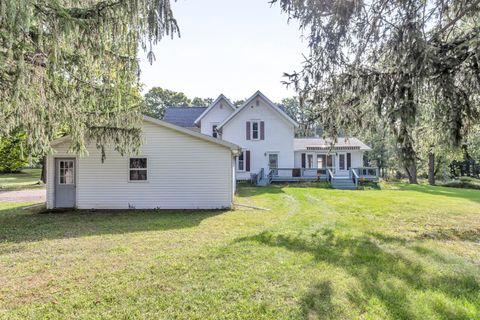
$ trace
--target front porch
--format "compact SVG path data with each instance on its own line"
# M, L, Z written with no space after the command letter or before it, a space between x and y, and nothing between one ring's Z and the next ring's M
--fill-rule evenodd
M379 177L379 170L375 167L367 167L351 168L345 171L339 171L332 167L326 168L281 168L269 169L268 172L262 168L256 177L256 184L260 186L268 185L273 182L302 182L325 181L331 183L333 187L337 187L340 189L346 189L357 188L360 182L368 181L377 182Z

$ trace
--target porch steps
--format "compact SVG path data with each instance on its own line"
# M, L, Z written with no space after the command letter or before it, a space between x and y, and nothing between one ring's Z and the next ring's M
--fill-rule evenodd
M350 179L348 179L336 178L332 180L331 183L332 188L336 189L347 190L356 190L357 188L353 181Z

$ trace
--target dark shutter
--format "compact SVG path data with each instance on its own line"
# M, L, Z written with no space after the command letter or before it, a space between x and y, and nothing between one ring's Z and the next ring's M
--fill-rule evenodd
M307 154L303 153L301 155L301 167L304 168L306 167L306 155Z
M265 128L264 121L261 121L260 124L260 140L264 140L265 138Z
M246 160L245 158L246 166L246 171L249 172L250 172L250 152L248 149L246 152Z
M251 140L251 122L247 121L246 124L246 140Z
M347 153L347 169L348 171L351 167L351 153Z

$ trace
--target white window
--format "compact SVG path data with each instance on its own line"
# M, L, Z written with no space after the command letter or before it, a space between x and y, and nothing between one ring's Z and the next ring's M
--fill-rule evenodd
M260 138L260 122L258 121L253 121L252 124L252 140L259 140Z
M147 181L148 177L147 168L147 158L130 158L129 161L129 181Z
M215 138L219 137L218 136L218 134L217 129L218 125L212 125L212 136Z
M238 157L237 158L237 171L245 171L245 167L246 151L242 151Z

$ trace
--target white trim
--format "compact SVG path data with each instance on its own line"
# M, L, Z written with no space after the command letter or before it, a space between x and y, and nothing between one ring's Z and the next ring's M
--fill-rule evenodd
M261 120L250 120L251 132L251 140L254 141L259 141L261 136ZM256 123L257 125L257 138L254 138L253 132L254 132L253 128L253 124ZM217 129L218 131L218 126Z
M147 183L149 182L150 170L150 161L148 156L140 155L136 155L134 156L128 156L127 159L127 182L130 183ZM139 170L145 170L147 175L147 179L145 180L131 180L130 177L130 172L131 170L135 170L130 167L130 159L134 158L133 159L137 158L141 159L143 158L147 160L147 165L146 169L136 169Z
M233 109L231 110L235 110L236 108L223 94L219 94L221 95L213 102L211 104L194 122L195 125L197 125L200 123L201 119L203 119L217 103L221 101L222 99L226 101L228 106L229 106Z
M269 105L282 116L290 123L296 128L300 125L297 122L292 119L282 110L270 100L262 93L258 91L252 95L242 106L238 108L228 117L220 124L218 128L219 130L223 128L223 126L227 123L232 119L246 107L258 96L265 100L267 103Z

